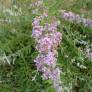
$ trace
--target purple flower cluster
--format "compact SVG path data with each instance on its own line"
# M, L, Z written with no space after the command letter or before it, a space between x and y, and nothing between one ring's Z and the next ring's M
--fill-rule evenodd
M43 79L47 79L45 80L49 79L52 80L53 84L57 91L57 92L61 92L62 88L61 90L60 83L60 70L56 65L58 53L57 51L58 47L60 44L62 39L62 35L61 33L57 31L57 27L58 23L57 20L56 22L54 16L52 20L54 20L50 23L46 22L42 24L44 25L41 25L41 21L45 20L43 19L48 19L48 15L47 10L44 10L44 13L40 15L35 17L33 20L32 24L33 28L32 33L32 37L35 38L35 39L37 43L36 48L39 53L39 54L34 61L36 65L38 71L42 73L42 75ZM40 6L38 5L40 4L36 5L36 6ZM39 3L40 0L38 0Z
M36 49L37 49L39 53L38 57L33 61L36 63L37 70L43 73L44 80L45 79L52 79L51 75L52 77L56 76L58 75L53 73L56 71L56 67L57 55L58 55L57 53L57 49L61 41L62 37L61 33L59 32L57 32L57 23L55 20L53 23L49 24L50 23L45 23L44 26L42 26L40 25L40 21L44 19L44 18L48 16L44 16L47 14L43 15L45 14L42 15L38 17L34 18L32 25L33 25L32 36L36 39L37 43Z
M87 19L82 16L78 15L79 14L74 14L74 13L69 11L69 12L64 11L66 10L61 10L62 16L62 18L66 20L67 21L78 23L82 23L83 25L88 27L92 27L92 20L91 19Z

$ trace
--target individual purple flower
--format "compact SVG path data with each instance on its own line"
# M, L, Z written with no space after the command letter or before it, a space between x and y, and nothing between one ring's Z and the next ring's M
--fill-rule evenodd
M45 56L44 60L45 58L44 63L49 66L54 67L56 66L56 58L54 53L52 52L47 52L49 53Z
M42 26L35 26L32 31L32 36L37 39L42 35L42 33L44 30Z
M55 40L59 43L60 43L62 38L62 34L60 32L56 32L58 33L55 33Z
M53 46L57 47L60 43L62 39L62 34L60 32L57 32L53 33L53 34L51 38L53 43Z
M51 24L50 23L48 30L50 32L55 32L57 29L57 23L55 22Z
M51 71L50 78L50 79L55 81L55 82L59 81L60 77L60 72L61 72L59 68L55 68L55 69Z
M33 22L32 23L33 28L35 26L39 26L40 22L41 21L37 18L34 18Z
M87 19L85 24L84 25L89 27L92 26L92 20Z
M47 80L48 79L50 78L50 74L51 72L50 67L44 67L42 71L43 73L43 79Z
M36 64L37 70L41 72L42 72L42 71L44 67L44 56L38 56L34 61Z
M69 13L64 12L63 17L65 20L69 19Z
M43 38L39 39L37 47L37 50L40 52L45 52L50 51L52 46L52 42L50 38L48 37L41 37Z

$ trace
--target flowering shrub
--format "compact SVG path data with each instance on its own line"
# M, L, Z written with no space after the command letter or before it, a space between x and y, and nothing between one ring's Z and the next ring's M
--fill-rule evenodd
M60 72L61 72L59 68L56 65L57 58L58 54L57 54L58 52L57 51L58 47L61 42L62 36L60 32L57 32L57 25L58 25L56 21L53 21L50 25L49 23L45 23L44 26L41 26L40 22L46 17L48 17L48 14L47 13L42 13L44 14L38 17L37 15L36 19L35 17L32 24L33 28L32 32L32 36L36 39L37 43L36 49L37 49L39 53L38 57L33 61L36 63L37 70L41 72L43 76L43 79L51 79L55 88L56 88L57 92L61 92L62 90L61 86L60 85ZM38 7L39 6L38 2L40 1L36 2L35 1L35 5ZM37 6L36 4L37 2Z

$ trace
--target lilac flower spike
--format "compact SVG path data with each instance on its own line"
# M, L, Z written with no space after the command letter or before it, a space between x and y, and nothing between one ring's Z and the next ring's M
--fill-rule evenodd
M46 52L51 50L52 44L51 39L48 37L42 37L38 42L37 50L40 52Z
M81 23L85 26L90 27L92 27L92 20L91 19L87 19L77 14L73 14L75 13L68 11L70 12L67 12L64 10L59 11L62 13L62 18L65 20L70 22Z
M44 10L44 13L34 18L32 24L33 27L32 32L32 37L35 38L35 39L37 43L36 48L39 53L39 54L34 61L38 71L42 73L43 80L44 78L45 80L50 79L52 81L53 85L57 92L61 92L62 91L62 87L59 85L61 84L60 77L60 72L61 72L59 68L56 65L58 53L57 50L59 45L60 45L62 38L62 34L59 32L57 32L57 25L58 25L57 21L54 21L51 23L50 24L46 22L47 23L44 23L42 27L41 22L41 21L48 17L48 14L46 10ZM36 1L38 2L41 0ZM37 4L36 6L38 7Z

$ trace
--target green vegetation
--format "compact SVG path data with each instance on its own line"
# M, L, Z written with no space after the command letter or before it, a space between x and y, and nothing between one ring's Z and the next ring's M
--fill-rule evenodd
M0 92L54 92L54 90L49 80L45 81L42 80L41 75L36 69L35 65L33 61L35 57L36 57L38 53L35 49L35 44L36 44L34 40L31 36L32 28L32 20L34 16L32 15L31 8L30 6L31 2L30 0L13 0L12 4L8 8L11 9L13 13L16 12L16 14L20 13L19 9L21 9L21 15L16 16L11 14L8 12L3 12L7 9L0 1L0 57L7 57L7 58L11 63L12 64L8 64L8 62L5 62L5 65L4 62L8 60L4 60L2 61L0 58ZM65 92L92 92L92 63L90 59L85 55L84 51L87 46L92 46L92 28L89 28L85 27L81 24L77 24L69 23L60 18L61 16L59 10L63 9L67 10L72 11L79 14L84 14L84 16L88 18L92 18L92 0L44 0L45 4L48 8L49 10L49 14L58 17L56 18L62 22L58 28L58 29L62 34L63 38L62 42L58 50L59 54L58 61L58 66L63 69L62 70L63 72L61 76L61 80L63 84L63 87L65 87ZM87 69L84 69L77 66L78 63L87 67ZM19 8L14 7L15 4ZM82 45L81 42L85 42ZM72 91L69 90L71 89Z

